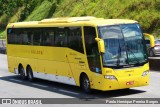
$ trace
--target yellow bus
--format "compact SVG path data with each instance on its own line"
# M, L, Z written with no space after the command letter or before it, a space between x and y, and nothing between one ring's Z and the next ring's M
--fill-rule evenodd
M40 21L22 22L12 23L8 24L7 29L7 47L8 67L10 72L17 74L19 74L22 79L27 79L32 82L34 78L36 78L63 83L71 85L80 86L84 91L89 93L92 89L103 90L101 91L131 88L132 87L145 86L149 84L149 65L148 60L147 51L144 39L144 35L141 30L140 26L137 21L130 20L124 19L108 19L98 18L89 16L87 17L75 17L59 18L45 19ZM150 35L144 34L151 37L151 42L154 41Z

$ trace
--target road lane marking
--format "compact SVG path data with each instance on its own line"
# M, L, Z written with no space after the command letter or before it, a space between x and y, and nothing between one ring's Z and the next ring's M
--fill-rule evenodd
M47 86L34 83L31 84L33 85L43 87L45 88L49 86Z
M18 82L23 82L23 81L15 79L10 79L10 80Z
M69 91L61 89L59 91L68 93L78 95L79 93Z

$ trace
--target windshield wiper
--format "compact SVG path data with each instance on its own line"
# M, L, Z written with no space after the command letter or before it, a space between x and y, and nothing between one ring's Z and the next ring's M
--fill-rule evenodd
M136 57L132 50L128 48L128 44L126 47L127 47L127 51L130 52L137 62L139 66L140 62L139 59Z

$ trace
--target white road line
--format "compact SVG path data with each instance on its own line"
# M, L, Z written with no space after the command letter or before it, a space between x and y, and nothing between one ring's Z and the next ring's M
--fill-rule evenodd
M61 89L58 91L69 93L73 94L78 95L79 93L69 91Z
M10 79L10 80L18 82L23 82L23 81L15 79Z
M34 83L31 84L33 85L43 87L45 88L49 86L47 86Z

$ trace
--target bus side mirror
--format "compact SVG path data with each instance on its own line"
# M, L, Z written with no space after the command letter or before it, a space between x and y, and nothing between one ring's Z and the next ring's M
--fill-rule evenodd
M154 36L146 33L143 33L144 36L149 37L150 41L150 47L154 47L155 45L155 43Z
M99 38L95 38L96 41L98 42L99 50L101 53L105 53L105 51L104 40Z

